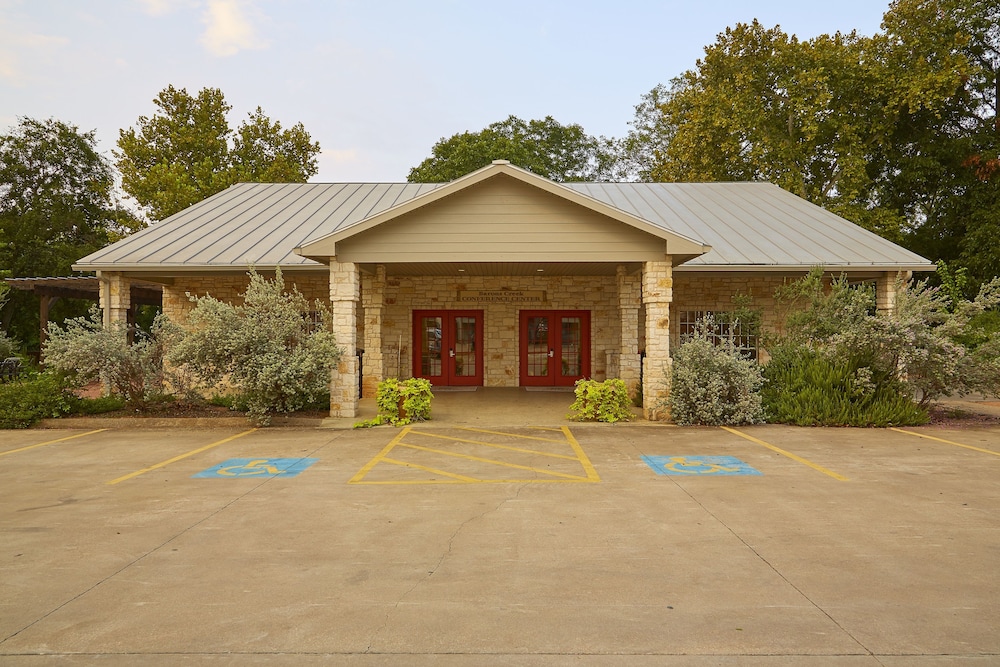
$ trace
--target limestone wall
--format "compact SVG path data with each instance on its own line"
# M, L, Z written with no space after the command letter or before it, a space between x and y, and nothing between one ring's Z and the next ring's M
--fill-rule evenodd
M177 276L173 285L164 285L163 290L163 313L175 321L183 323L195 305L186 294L201 296L208 294L217 299L234 304L242 302L241 294L245 291L250 279L245 272L235 274L221 274L190 276ZM311 301L318 299L325 301L329 300L329 273L324 267L322 271L315 273L284 272L283 276L287 290L294 286Z
M484 382L486 386L517 386L519 373L518 329L520 310L591 310L591 376L596 379L605 379L607 351L620 349L619 339L621 328L618 307L618 290L615 276L536 277L532 276L498 277L390 277L386 279L384 308L382 314L382 349L386 376L412 377L412 310L482 310L484 319ZM459 301L459 291L512 290L544 291L546 297L543 303L472 303Z

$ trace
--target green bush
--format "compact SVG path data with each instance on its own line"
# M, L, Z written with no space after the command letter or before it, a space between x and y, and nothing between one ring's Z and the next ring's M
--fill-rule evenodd
M681 425L734 425L758 423L764 421L760 391L763 380L760 366L755 361L742 358L729 339L715 340L712 336L714 323L711 317L706 317L696 328L692 338L679 346L673 356L670 389L666 402L672 421Z
M68 414L90 415L107 413L117 411L126 407L126 401L122 398L118 396L104 396L96 398L80 398L73 396L70 402L70 407Z
M72 408L74 397L63 380L51 373L44 373L22 380L0 384L0 429L28 428L40 419L58 417L69 412Z
M19 345L17 341L9 336L4 332L0 330L0 360L15 356L19 349Z
M765 412L769 422L793 424L801 426L834 426L879 427L922 424L928 421L928 413L910 398L904 385L889 373L865 364L854 357L829 358L818 351L802 345L788 345L772 350L772 358L764 370L765 382L762 394Z
M101 312L96 306L91 309L90 316L70 319L65 322L65 329L52 322L48 328L49 337L44 346L44 358L47 366L65 373L79 385L99 380L109 386L112 393L122 397L132 406L142 407L156 396L162 394L164 385L163 356L166 343L173 331L166 319L158 315L149 334L137 333L134 342L129 342L128 326L123 322L116 322L108 327L104 326Z
M629 396L624 381L620 379L608 379L602 382L592 380L580 379L575 384L575 395L576 399L570 407L577 414L571 414L569 418L580 421L595 421L611 423L630 420L633 416L630 406L632 402Z
M431 383L425 379L413 378L403 381L392 377L379 383L376 396L378 414L374 419L356 423L354 428L365 428L385 424L400 426L416 421L430 420L431 414L431 402L433 398Z
M336 366L341 354L331 328L332 316L328 305L319 300L311 302L293 287L288 293L279 269L271 281L252 271L242 305L232 305L208 296L190 298L196 303L188 319L190 329L169 349L168 360L180 370L191 375L207 387L232 392L235 409L245 409L258 424L268 424L273 412L293 412L313 404L328 393L331 370Z

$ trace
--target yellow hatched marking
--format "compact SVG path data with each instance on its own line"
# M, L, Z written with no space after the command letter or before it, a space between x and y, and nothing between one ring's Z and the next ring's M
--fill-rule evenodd
M841 475L799 456L770 444L766 442L732 428L724 426L720 426L721 429L758 444L820 472L840 481L848 481L848 478Z
M517 469L530 471L542 474L572 479L584 480L586 478L575 475L550 471L528 466L474 456L466 454L405 443L399 443L402 447L439 454L447 456L502 466Z
M98 429L83 433L52 440L3 452L0 452L0 456L3 456L36 448L52 444L86 436L108 430L109 429L104 428L102 429Z
M232 441L236 439L257 431L259 429L255 428L226 438L216 442L180 455L154 465L123 476L111 481L107 482L108 485L113 485L155 470L210 449Z
M1000 456L1000 452L977 447L956 442L916 432L890 427L890 430L919 437L968 449L997 456Z
M382 460L386 457L389 453L412 429L409 427L404 427L400 433L384 447L382 451L367 464L347 482L351 484L358 483Z
M459 430L514 437L519 439L536 440L553 443L564 444L564 441L559 439L544 438L536 436L531 436L516 434L505 432L474 428L470 427L455 427Z
M562 425L561 429L570 445L576 453L587 474L587 480L593 482L600 482L599 475L582 448L570 431L568 427Z
M474 440L464 439L424 432L406 427L395 437L372 459L347 482L351 484L382 485L409 484L516 483L530 484L539 483L591 483L600 481L598 474L582 449L567 427L553 428L533 427L562 433L575 453L576 457ZM546 456L580 462L586 473L586 477L531 467L403 442L404 438L412 434L497 448L523 453ZM546 476L538 479L479 479L388 457L391 451L400 446L411 449L484 463L534 472ZM383 462L390 465L398 465L450 478L441 480L382 480L368 481L364 478L379 464ZM564 441L474 428L462 428L462 430L563 444Z
M413 435L421 435L427 437L460 442L465 442L499 449L569 460L578 460L578 456L574 456L515 447L476 440L466 439L429 433L418 431L413 431ZM563 441L548 440L548 442L556 442L562 444L567 444Z
M455 479L464 482L479 482L484 481L480 479L452 473L431 467L393 459L387 457L382 459L382 462L398 465L405 467L412 468Z

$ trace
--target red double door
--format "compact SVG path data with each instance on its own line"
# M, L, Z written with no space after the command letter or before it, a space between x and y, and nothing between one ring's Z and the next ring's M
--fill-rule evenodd
M525 386L571 386L578 380L590 376L590 311L520 311L520 385Z
M520 312L519 341L519 385L524 386L572 386L578 379L590 377L590 311L553 311L527 310ZM413 376L430 380L436 386L483 385L483 310L419 310L413 312Z
M433 385L444 386L483 385L483 311L436 310L432 311L413 311L414 333L414 349L413 376L430 380Z

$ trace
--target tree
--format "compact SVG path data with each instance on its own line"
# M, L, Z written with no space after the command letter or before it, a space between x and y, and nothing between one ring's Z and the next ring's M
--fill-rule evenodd
M82 132L75 126L55 119L41 120L22 118L10 132L0 136L0 273L10 277L55 276L70 274L73 262L136 229L142 224L116 198L112 165L97 151L94 131ZM37 300L29 293L12 294L3 314L4 326L28 345L37 345L39 327ZM53 316L75 313L57 313Z
M595 138L586 134L583 128L578 124L562 125L550 116L542 120L526 121L511 115L506 120L494 123L479 132L465 132L441 139L432 148L432 155L411 170L407 178L408 182L449 182L487 165L494 160L503 159L540 176L557 181L580 181L595 180L609 165L609 140Z
M647 94L637 107L632 131L622 145L631 173L643 179L669 181L767 180L931 258L969 267L978 284L1000 273L1000 250L994 240L1000 232L1000 125L997 114L1000 61L1000 6L993 0L894 0L883 17L882 32L870 37L848 34L823 35L807 41L755 22L727 29L688 72Z
M153 100L158 110L152 117L140 116L136 127L120 131L116 156L124 189L133 196L153 219L163 219L238 182L304 182L317 173L318 142L313 142L301 122L285 130L279 122L272 122L259 107L233 132L226 117L232 108L226 101L220 88L204 88L193 98L184 88L178 89L170 85Z

